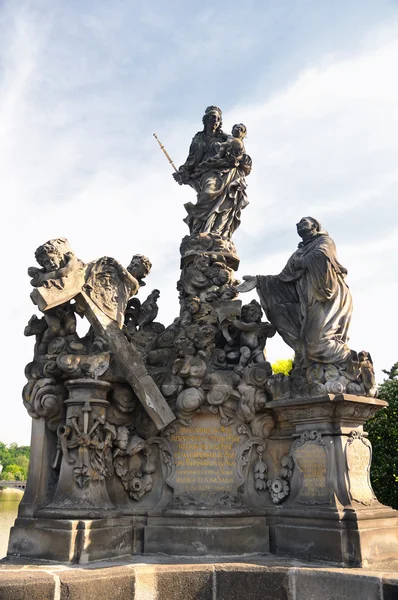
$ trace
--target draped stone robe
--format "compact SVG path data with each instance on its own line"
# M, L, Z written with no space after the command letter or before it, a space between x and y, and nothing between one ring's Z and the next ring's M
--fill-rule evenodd
M245 177L251 170L251 159L246 154L243 163L236 167L222 167L218 163L222 162L214 159L220 147L220 143L228 137L221 131L213 137L207 136L205 132L198 132L193 138L187 160L179 169L185 181L194 188L197 193L197 204L190 203L184 204L188 215L184 220L190 228L190 233L217 233L226 238L230 238L240 224L241 212L248 204ZM195 178L194 173L200 165L203 165L203 172L199 171Z
M326 232L320 232L312 238L299 244L298 250L291 256L282 272L275 276L257 276L257 290L264 310L269 320L275 327L286 343L296 351L296 365L307 366L314 362L330 364L344 364L351 353L346 343L348 339L348 330L352 312L352 301L350 292L345 280L347 271L337 260L335 244ZM303 268L297 269L294 261L299 258L303 263Z

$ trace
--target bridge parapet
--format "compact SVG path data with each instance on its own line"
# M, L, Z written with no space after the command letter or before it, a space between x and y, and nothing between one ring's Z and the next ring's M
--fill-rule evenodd
M26 481L16 481L0 480L0 488L4 487L18 489L25 490L26 485Z

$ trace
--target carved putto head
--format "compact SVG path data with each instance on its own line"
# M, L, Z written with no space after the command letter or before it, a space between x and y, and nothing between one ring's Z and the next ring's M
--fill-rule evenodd
M73 254L69 244L66 238L57 238L48 241L44 244L38 247L35 253L35 257L39 265L44 268L46 272L55 271L65 266L67 262L67 258Z
M146 284L141 280L147 277L150 272L152 265L151 261L144 255L136 254L132 258L128 267L127 266L127 270L131 275L137 279L141 286Z
M199 271L203 273L209 268L210 264L210 258L208 255L204 254L200 254L196 256L195 256L193 264Z
M262 312L261 305L254 299L248 304L242 306L241 315L243 321L247 323L256 322L261 322Z
M127 427L121 426L116 429L116 445L120 450L125 451L127 449L129 441L129 431Z
M199 297L195 296L193 296L187 299L185 304L186 308L191 314L195 314L199 311L201 302Z
M232 126L232 135L233 137L241 139L241 140L245 138L247 134L247 130L246 126L242 123L239 123Z

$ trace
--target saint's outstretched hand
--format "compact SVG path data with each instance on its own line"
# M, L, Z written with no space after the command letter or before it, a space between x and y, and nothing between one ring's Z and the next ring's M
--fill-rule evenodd
M247 276L243 276L243 278L244 282L237 286L236 288L238 292L246 293L256 288L257 284L257 277L255 276L245 275Z

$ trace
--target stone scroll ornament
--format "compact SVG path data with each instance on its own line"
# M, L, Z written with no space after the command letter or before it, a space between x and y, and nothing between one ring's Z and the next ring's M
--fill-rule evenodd
M244 276L244 282L237 287L239 293L256 289L266 316L282 338L295 351L294 366L289 378L290 397L311 396L345 393L375 397L377 392L372 361L369 352L353 352L347 344L352 311L351 293L346 282L347 271L338 260L334 242L314 217L303 217L297 224L297 231L302 240L279 275ZM283 381L274 381L275 398L286 397Z

